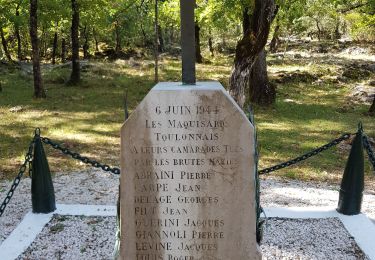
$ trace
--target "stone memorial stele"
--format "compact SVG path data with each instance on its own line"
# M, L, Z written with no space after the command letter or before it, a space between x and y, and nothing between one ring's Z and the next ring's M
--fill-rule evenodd
M218 82L198 82L195 86L178 83L159 83L149 93L124 124L121 131L121 235L120 260L241 260L262 259L256 238L255 179L255 151L254 128L246 116Z

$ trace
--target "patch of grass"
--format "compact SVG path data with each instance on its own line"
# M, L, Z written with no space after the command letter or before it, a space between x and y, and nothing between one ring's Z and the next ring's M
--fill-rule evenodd
M56 219L56 221L61 222L63 222L67 220L69 218L67 216L63 215L58 215L54 216Z
M58 68L44 71L44 80L48 98L44 100L35 100L31 98L33 93L31 76L16 70L1 76L3 90L0 94L0 178L13 178L23 160L29 142L36 127L40 127L42 134L84 155L108 164L118 166L120 150L120 128L124 120L123 101L125 93L128 92L128 106L131 113L153 86L153 66L151 60L133 62L92 62L83 71L81 85L68 87L64 83L69 77L69 68ZM298 156L328 142L346 132L355 133L358 121L362 121L368 135L375 137L375 120L364 113L369 109L366 105L356 105L353 109L343 112L339 108L346 106L348 93L356 82L338 85L324 78L337 75L340 70L339 66L333 66L331 61L311 64L306 60L285 59L274 64L271 58L269 70L271 78L281 71L302 71L321 78L320 82L301 82L297 80L278 84L278 94L276 104L269 108L255 107L255 116L258 129L260 152L260 168L268 167ZM341 177L348 154L334 148L295 166L282 170L274 174L296 179L337 182ZM197 76L199 80L218 80L227 87L233 57L220 56L197 67ZM49 147L45 147L52 172L68 171L86 168L83 164L67 157ZM180 81L180 61L166 57L161 62L160 81ZM11 112L12 107L21 106L22 110L18 112ZM371 172L368 164L365 172Z
M50 233L51 233L55 234L60 232L64 230L65 226L63 224L59 223L59 224L54 225L50 227Z
M356 133L358 121L363 122L366 133L371 136L375 136L375 122L374 118L367 116L366 111L370 108L366 105L358 104L351 111L341 112L340 108L345 107L348 101L347 97L351 89L357 82L351 82L344 85L334 84L329 80L323 80L330 73L337 76L337 70L329 69L331 65L322 63L318 66L298 67L303 71L319 77L318 81L307 83L298 83L298 78L294 81L278 85L278 96L276 104L270 109L256 108L255 113L258 125L259 135L259 141L261 149L260 168L264 168L296 157L329 142L344 133ZM326 181L338 183L341 179L348 155L348 153L340 152L337 147L309 159L295 166L284 169L273 174L295 179ZM282 65L270 66L270 70L276 72L284 69ZM370 173L371 169L366 157L366 173Z

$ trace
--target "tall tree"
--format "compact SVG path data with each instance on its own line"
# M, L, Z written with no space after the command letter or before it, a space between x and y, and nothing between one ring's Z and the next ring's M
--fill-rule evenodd
M159 23L158 28L158 47L159 53L163 53L165 48L163 33L163 30Z
M79 5L78 0L71 0L72 16L71 34L72 48L72 70L69 82L67 82L71 85L75 85L79 83L80 81L80 72L79 51Z
M83 31L83 33L82 34L84 39L83 48L84 59L88 59L90 55L89 52L89 30L87 25L85 25Z
M255 0L254 7L252 11L251 19L249 18L247 22L244 18L244 23L249 22L248 26L244 25L244 28L248 27L241 40L237 44L234 65L230 79L230 93L240 106L243 107L246 99L248 87L250 83L251 71L259 55L263 50L267 42L271 24L277 12L277 8L274 0ZM259 91L261 91L267 95L267 91L259 87ZM246 7L243 12L247 12Z
M115 23L115 33L116 41L116 45L115 49L116 53L118 53L122 50L121 41L121 31L119 23L120 23L119 20L116 20Z
M210 53L211 53L211 57L214 57L214 51L213 42L212 31L210 27L209 32L208 45Z
M58 44L58 38L57 29L54 33L53 45L52 54L52 64L55 64L56 63L56 59ZM57 28L57 25L56 26Z
M65 38L62 38L61 43L61 62L64 63L66 62L66 42Z
M30 35L32 47L33 74L34 80L34 97L37 98L46 98L46 94L43 85L41 73L40 62L39 44L38 35L38 28L37 30L38 22L38 18L37 14L38 6L38 0L30 0Z
M159 80L159 32L159 12L158 1L160 0L155 0L154 7L154 29L155 33L154 40L154 55L155 63L154 80L156 84Z
M15 15L16 13L15 28L15 33L17 40L17 56L19 61L23 60L22 59L22 45L20 31L20 9L22 1L19 1L16 6L16 10Z
M3 27L0 27L0 32L2 44L4 52L8 60L8 61L12 61L12 58L10 53L8 49L8 44L6 39L5 36L4 32Z
M276 90L275 86L269 81L267 69L266 52L264 48L258 55L251 69L250 77L249 82L249 103L256 104L264 106L270 105L274 103L276 99Z
M201 52L200 34L200 30L201 30L197 20L195 20L195 48L196 54L195 52L196 58L196 62L199 63L203 63L203 58Z
M270 48L270 52L275 53L277 52L279 44L280 44L280 40L279 36L280 28L279 20L277 20L277 24L274 30L273 36L269 46Z
M264 46L262 50L255 59L255 60L250 71L249 84L249 91L248 98L250 103L262 105L269 105L275 102L276 96L276 90L274 85L270 84L268 78L266 56L266 52ZM243 14L243 33L245 38L249 30L252 30L251 25L251 18L249 12L246 7Z

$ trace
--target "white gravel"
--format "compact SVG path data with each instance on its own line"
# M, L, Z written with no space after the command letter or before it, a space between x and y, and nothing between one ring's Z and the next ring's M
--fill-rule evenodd
M366 259L340 221L336 219L313 219L304 220L292 219L269 219L262 246L264 259ZM42 231L34 242L19 259L31 260L42 259L111 259L114 243L116 223L114 217L90 217L60 216L56 215L53 219ZM54 179L57 203L64 204L80 204L115 205L117 199L118 185L118 177L98 170L87 170L65 174L59 174ZM263 207L292 207L327 206L336 207L338 198L338 187L321 184L314 184L297 181L287 181L268 177L261 180L261 201ZM23 179L4 215L0 219L0 243L7 237L18 224L26 213L31 210L30 189L30 179ZM375 194L371 191L365 192L363 207L363 212L375 221ZM10 186L10 182L0 182L0 199L4 198L7 190Z
M338 259L342 260L347 259L368 259L363 253L354 240L346 230L340 220L335 218L323 219L285 219L273 218L268 221L261 247L264 259L312 259L316 260L329 259Z
M118 193L119 177L96 169L64 174L59 174L53 179L55 189L56 203L65 204L77 204L100 205L115 205L117 200ZM31 193L30 189L31 185L31 180L28 178L24 178L21 182L14 195L11 201L8 205L3 216L0 219L0 243L6 238L21 221L27 212L31 210ZM0 182L0 195L1 203L11 185L11 182L8 181L4 182Z
M337 207L339 195L339 186L334 186L323 183L309 183L291 180L282 180L275 178L268 177L265 179L261 179L261 203L262 207L321 207L328 206L333 208ZM365 213L375 224L375 193L371 190L365 190L362 205L362 213Z
M53 219L48 223L32 244L18 259L38 260L63 259L69 260L80 259L113 259L112 255L114 248L116 225L116 217L92 217L70 216L63 216L55 215Z

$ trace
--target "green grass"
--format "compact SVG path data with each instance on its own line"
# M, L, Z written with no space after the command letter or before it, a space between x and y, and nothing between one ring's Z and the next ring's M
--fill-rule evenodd
M127 63L93 62L82 74L83 81L79 86L69 87L63 83L69 78L69 69L62 68L44 71L44 80L48 98L44 100L32 100L32 77L17 71L1 74L1 82L3 90L0 95L0 179L14 177L24 157L26 149L36 127L40 127L43 136L49 137L82 154L112 165L119 165L120 140L119 132L124 119L123 103L124 95L127 91L130 113L153 86L153 67L151 61L137 61L131 66ZM337 137L346 132L355 132L358 121L363 121L366 132L371 136L375 136L375 119L365 115L368 106L359 104L350 110L341 109L346 106L349 89L356 82L350 82L343 87L326 80L322 84L300 83L296 81L278 85L278 96L276 104L270 108L255 107L255 115L258 129L260 152L260 168L267 167L300 155ZM341 176L348 153L335 148L296 166L282 170L276 175L299 179L336 182ZM227 86L231 69L232 59L227 57L217 57L209 64L198 65L198 80L218 80ZM309 65L305 63L295 63L286 59L285 64L279 63L270 66L271 78L280 70L294 71L298 69L314 74L335 75L338 71L328 64ZM82 164L66 157L50 148L46 148L52 172L69 171L84 168ZM161 63L160 81L180 81L180 62L166 57ZM13 112L9 109L20 105L23 111ZM371 172L368 166L365 171Z

